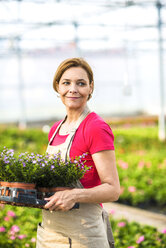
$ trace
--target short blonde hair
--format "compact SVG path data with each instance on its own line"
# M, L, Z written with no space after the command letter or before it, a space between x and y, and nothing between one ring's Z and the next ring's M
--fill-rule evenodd
M53 87L56 92L58 92L57 87L62 76L64 72L68 69L72 67L80 67L84 69L87 73L89 80L89 82L91 85L93 81L94 83L93 73L93 72L89 64L82 58L70 58L65 60L58 66L58 67L55 73L53 81ZM91 97L91 93L88 98L88 101ZM92 91L93 93L94 84L93 85Z

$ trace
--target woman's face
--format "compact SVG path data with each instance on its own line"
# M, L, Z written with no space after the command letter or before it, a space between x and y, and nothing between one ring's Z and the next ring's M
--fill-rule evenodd
M71 67L64 72L61 77L57 88L60 95L61 99L65 106L69 109L81 109L85 107L87 101L89 96L92 92L92 85L93 81L90 85L89 79L87 73L83 68L79 67Z

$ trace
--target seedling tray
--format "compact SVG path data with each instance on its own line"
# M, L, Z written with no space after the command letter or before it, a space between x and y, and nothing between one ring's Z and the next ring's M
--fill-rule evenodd
M44 209L44 205L48 202L47 201L43 199L46 197L49 197L53 195L55 193L47 192L48 193L38 192L36 189L30 190L18 188L6 187L0 187L0 203L5 204L13 205L17 206L28 207ZM72 209L78 209L79 207L79 203L76 203Z

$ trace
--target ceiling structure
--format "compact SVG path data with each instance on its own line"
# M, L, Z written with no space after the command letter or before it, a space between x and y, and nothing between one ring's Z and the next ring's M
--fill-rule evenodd
M126 59L126 65L128 56L134 58L134 52L153 52L158 54L160 99L159 132L159 136L162 140L166 139L164 111L165 102L164 104L164 50L166 50L166 0L0 0L0 57L3 65L3 59L15 57L18 63L18 93L20 105L20 113L19 124L26 124L26 106L24 96L24 90L22 72L22 63L21 56L35 56L36 53L52 57L54 52L70 50L74 49L78 55L85 51L89 53L103 51L105 52L110 51L120 55ZM2 89L9 93L7 82L1 86L1 94L3 93ZM6 111L4 107L4 114L9 112L5 104ZM125 80L125 88L130 85ZM4 96L4 104L7 100ZM35 114L39 112L36 110Z
M32 53L36 50L50 54L54 49L75 47L78 50L118 50L125 46L131 49L134 44L134 48L147 50L148 49L156 49L158 38L158 28L162 26L162 33L163 47L165 47L166 33L166 0L127 0L74 0L19 0L15 1L9 0L0 0L0 57L15 55L21 50L22 53ZM161 19L159 21L159 11Z

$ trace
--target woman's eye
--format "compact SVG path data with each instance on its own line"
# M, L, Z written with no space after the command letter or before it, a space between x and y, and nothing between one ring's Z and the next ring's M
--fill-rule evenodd
M81 86L85 86L87 84L83 82L79 82L78 85Z
M67 81L64 81L63 84L65 85L69 85L71 83Z

